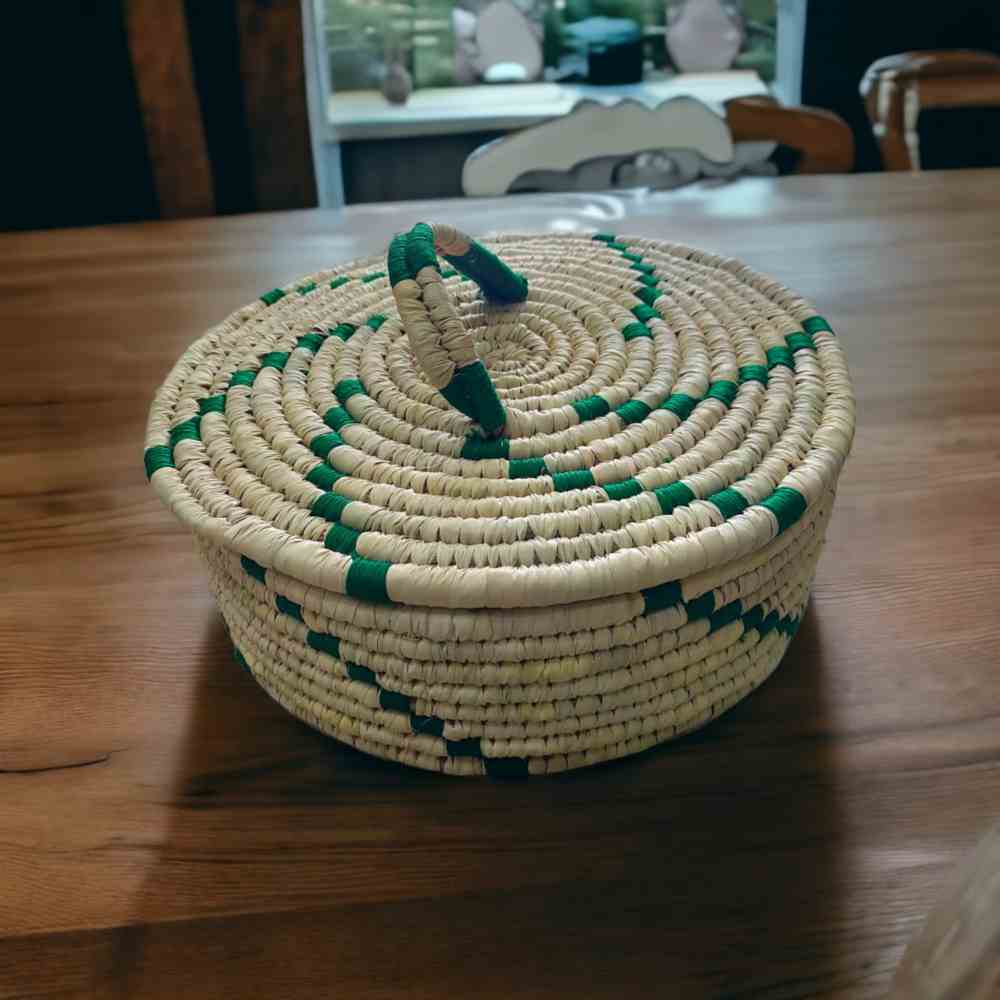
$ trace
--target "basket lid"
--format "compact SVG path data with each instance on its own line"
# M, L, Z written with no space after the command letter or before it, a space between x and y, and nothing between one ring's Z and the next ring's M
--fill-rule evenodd
M478 243L450 227L420 225L394 241L387 256L352 263L267 292L201 337L185 352L157 393L148 419L145 462L153 487L179 518L203 538L289 580L358 599L434 608L530 608L653 591L761 550L832 490L853 438L854 402L843 353L829 325L803 298L740 262L658 240L617 236L520 235Z

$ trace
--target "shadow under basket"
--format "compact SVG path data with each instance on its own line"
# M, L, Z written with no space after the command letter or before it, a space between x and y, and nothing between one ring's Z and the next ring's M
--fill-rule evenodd
M144 460L154 490L195 535L239 660L273 698L306 723L368 753L426 769L464 775L520 776L580 767L635 753L704 725L758 687L778 665L804 613L838 479L854 432L854 401L843 353L829 325L802 297L739 262L655 239L612 236L511 235L479 243L448 226L421 224L394 239L386 257L358 261L273 289L211 329L185 352L154 397Z

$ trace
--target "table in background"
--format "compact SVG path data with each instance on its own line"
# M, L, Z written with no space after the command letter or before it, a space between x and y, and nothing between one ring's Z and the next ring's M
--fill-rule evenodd
M993 381L1000 345L1000 172L745 180L656 196L533 196L494 201L412 204L0 236L0 286L4 310L0 437L0 997L757 997L877 997L950 869L1000 810L999 413ZM385 247L391 233L425 217L479 230L600 229L679 240L743 258L811 298L843 337L856 384L860 419L808 615L784 663L762 689L703 731L641 757L562 776L517 783L453 780L373 760L320 736L288 716L236 667L190 542L142 477L143 426L150 395L181 350L204 329L272 285Z

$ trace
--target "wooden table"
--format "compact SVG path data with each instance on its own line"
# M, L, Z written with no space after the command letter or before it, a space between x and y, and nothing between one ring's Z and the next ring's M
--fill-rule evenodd
M1000 811L999 416L994 375L1000 349L1000 172L743 181L660 196L543 196L140 225L0 236L4 336L0 387L0 997L616 997L877 997L951 868ZM205 327L274 283L385 246L388 235L421 217L454 221L473 230L598 228L673 238L742 257L811 297L842 335L855 376L861 419L810 612L783 666L762 689L705 731L636 759L555 778L513 784L451 780L375 761L327 740L287 716L234 664L192 547L145 483L140 462L147 401L172 360Z

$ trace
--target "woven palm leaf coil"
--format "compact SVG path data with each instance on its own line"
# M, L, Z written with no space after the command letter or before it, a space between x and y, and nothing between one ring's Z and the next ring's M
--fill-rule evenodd
M420 225L395 239L387 256L360 261L269 291L202 336L183 355L155 396L148 423L145 469L157 494L194 533L239 660L274 699L306 723L365 752L413 766L456 774L509 776L560 771L632 754L701 726L742 699L774 671L802 618L854 424L854 400L842 350L829 324L795 293L737 261L658 240L605 234L508 236L478 244L450 227Z

